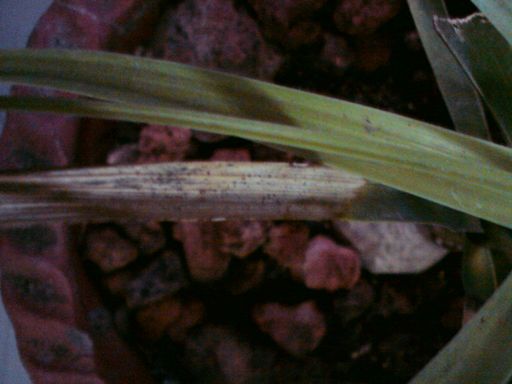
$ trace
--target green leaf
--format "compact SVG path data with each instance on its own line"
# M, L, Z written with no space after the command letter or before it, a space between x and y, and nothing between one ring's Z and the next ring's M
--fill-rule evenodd
M480 303L484 303L492 294L498 286L495 267L492 255L490 249L484 245L468 244L464 254L462 273L462 278L466 294L472 299Z
M496 276L499 284L501 283L512 270L512 231L508 229L490 223L484 222L483 225L487 239L487 243L492 253L494 263L496 267Z
M459 64L434 28L433 21L434 16L449 17L443 0L408 0L409 7L413 17L427 56L434 72L437 83L442 94L455 127L459 132L485 139L490 139L485 112L479 96L469 79L461 69Z
M507 278L500 288L495 292L483 307L472 319L438 355L412 380L410 384L465 384L484 383L489 384L508 383L512 376L512 356L510 352L512 336L512 273Z
M332 212L325 212L317 219L340 218L368 221L404 221L420 223L436 223L460 231L480 232L481 228L477 220L464 214L406 193L377 184L364 181L364 185L353 199L344 200L340 194L338 204L343 201L344 208L342 213L332 201ZM154 113L143 113L142 108L135 111L132 107L109 103L86 100L51 99L24 97L0 97L0 108L17 108L34 111L48 111L60 113L70 113L86 117L99 117L116 119L123 118L136 122L189 126L219 132L214 125L202 125L198 123L203 115L194 112L190 115L197 116L196 120L182 117L179 111L167 117ZM26 197L23 206L17 206L20 210L10 216L0 207L0 217L10 222L30 220L30 199ZM300 185L293 187L297 181L306 178L305 170L294 169L284 181L291 184L284 192L289 189L296 189L296 193L304 193ZM136 213L140 215L159 215L165 220L184 218L184 212L167 211L158 210L148 210L145 214L141 208ZM15 184L0 184L0 191L8 189L19 193L28 192L23 186L23 174L9 180ZM62 209L67 210L67 220L81 220L85 218L81 212L76 212L63 201ZM34 201L39 199L41 209L45 209L48 219L61 213L54 209L46 209L40 196L36 193L31 197ZM144 179L140 172L130 176L140 176L143 184L131 179L130 184L138 183L141 188L151 188L153 181ZM310 211L295 212L295 218L312 219ZM265 213L265 219L270 219L270 214L276 215L274 219L284 219L280 210ZM68 177L69 185L60 184L64 191L67 188L75 190L80 187L73 184ZM232 127L243 127L246 121L239 119L231 119L235 121ZM260 178L270 177L273 171L271 167L260 174ZM215 207L211 210L218 209L216 216L230 214L221 207ZM241 173L240 178L254 183L257 191L257 179L247 178ZM11 201L0 193L0 203L8 205ZM346 186L339 183L328 186L333 189L340 188L340 193ZM36 192L47 183L52 183L53 177L47 180L43 179ZM245 200L244 204L261 204L259 200L253 201ZM165 172L165 168L152 168L152 172ZM103 213L95 212L100 217L115 219ZM80 194L74 194L74 204L79 202ZM332 179L336 180L343 175L338 171ZM208 175L204 174L205 182L214 183L214 179L208 180ZM247 132L240 131L240 135L251 138ZM187 212L192 216L205 213L195 212ZM66 173L53 174L57 179ZM88 170L84 175L95 176ZM281 129L275 129L276 134L282 133ZM103 201L99 200L95 204L101 205ZM234 184L233 191L240 184ZM123 174L130 177L124 169ZM141 200L148 197L140 195ZM244 215L249 214L246 207ZM278 135L273 141L280 140ZM333 162L339 161L333 156ZM112 193L117 194L114 190L108 190ZM160 194L152 196L161 198ZM231 217L237 213L232 211ZM185 179L188 174L182 174ZM215 173L209 175L214 178ZM45 219L42 215L38 219ZM146 112L152 109L147 107ZM325 200L323 204L329 204ZM123 214L129 214L128 210ZM209 169L209 165L204 166Z
M157 60L107 53L49 50L0 51L0 80L60 88L71 92L132 104L92 103L87 105L89 113L99 115L109 114L111 118L179 125L219 133L230 134L261 142L290 146L315 152L322 161L369 179L508 227L512 227L512 150L440 128L429 124L359 105L253 80Z
M512 143L512 106L509 101L512 94L512 46L507 43L494 27L490 24L486 18L479 14L475 14L463 19L455 19L435 18L435 25L439 32L479 91L488 105L504 133L508 143Z
M495 28L499 30L503 37L507 40L510 45L512 45L512 2L509 0L471 0L489 19L493 24Z

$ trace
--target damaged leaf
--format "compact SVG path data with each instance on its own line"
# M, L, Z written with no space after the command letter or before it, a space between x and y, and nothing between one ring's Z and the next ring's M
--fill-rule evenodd
M485 112L480 98L469 79L461 69L459 64L434 28L433 17L449 17L444 0L408 0L409 7L417 28L426 53L435 75L436 80L456 129L460 132L484 139L490 138Z
M504 39L487 19L482 14L474 14L464 19L435 18L435 25L438 31L461 65L487 104L499 124L508 143L512 144L512 115L510 105L510 95L512 95L512 46Z
M363 176L369 179L481 218L512 227L512 150L452 132L429 124L359 105L257 81L162 61L108 53L48 50L31 51L21 50L0 52L0 80L54 87L84 95L117 101L113 103L67 101L66 105L55 102L51 105L38 102L32 103L33 109L48 110L129 120L168 124L242 137L256 141L289 146L304 150L314 151L322 162ZM20 99L18 104L11 99L2 105L28 109L29 101Z

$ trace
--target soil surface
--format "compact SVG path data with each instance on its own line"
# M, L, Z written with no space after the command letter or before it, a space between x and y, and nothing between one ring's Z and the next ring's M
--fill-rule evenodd
M158 383L405 383L416 373L455 335L462 323L463 292L459 277L460 255L456 246L444 243L446 257L422 274L398 275L370 274L364 249L332 222L267 222L229 221L225 222L139 223L113 223L88 226L80 249L88 270L97 282L119 332L144 356ZM383 109L449 127L449 119L406 4L399 0L247 0L185 0L164 5L153 37L133 53L168 59L257 78ZM119 123L101 139L112 146L102 161L112 165L204 159L239 161L305 161L293 155L234 138L202 133L178 127L146 126ZM425 241L436 242L421 230Z

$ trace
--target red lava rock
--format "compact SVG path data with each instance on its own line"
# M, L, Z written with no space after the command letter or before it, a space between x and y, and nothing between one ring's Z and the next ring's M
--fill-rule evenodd
M265 43L255 22L243 9L235 8L233 2L222 0L186 0L169 10L162 20L159 33L153 47L157 56L184 63L196 65L207 68L223 70L237 74L269 80L273 78L282 60L280 56Z
M307 301L295 306L287 306L277 303L269 303L256 306L253 311L253 318L256 323L263 332L269 334L278 345L291 354L295 356L300 356L312 351L317 348L326 333L326 326L324 316L317 308L313 301Z
M110 294L116 297L124 297L126 293L126 289L128 285L133 278L134 273L132 271L124 270L109 274L102 279L104 285Z
M239 384L253 382L255 368L252 364L253 354L251 346L246 342L242 340L230 330L217 326L207 325L199 329L186 339L185 344L185 360L189 370L198 381L206 383L218 383Z
M352 64L354 60L354 54L350 48L345 38L328 33L324 34L325 43L319 57L320 63L324 68L326 72L334 73L339 76L343 74Z
M307 21L315 12L322 8L327 0L249 0L249 3L256 13L261 23L265 35L270 39L280 43L287 47L292 49L312 40L312 36L319 37L319 32L317 28L311 25L314 24ZM308 24L301 23L304 21L308 22Z
M106 40L109 39L108 27L102 23L96 18L89 15L81 14L77 9L62 2L53 2L49 9L41 18L31 36L29 45L33 48L59 48L74 49L81 48L98 49L106 44Z
M53 6L58 6L66 10L71 15L64 19L71 23L77 19L81 18L92 24L93 22L97 24L102 44L118 51L129 51L135 47L137 43L147 38L152 29L154 22L159 17L159 11L162 0L137 0L107 1L59 0L54 2ZM94 35L96 31L92 32L88 29L82 30L82 34L86 36ZM64 31L57 29L55 33L65 35ZM49 24L59 25L59 23L52 23L46 22Z
M357 55L356 66L357 68L367 72L372 72L384 66L388 63L391 56L391 49L389 40L381 34L373 34L375 35L365 36L356 40L356 50Z
M132 164L136 163L139 157L138 144L125 144L109 152L106 162L109 165L119 165Z
M162 255L156 259L147 267L142 271L138 277L130 282L126 289L126 300L127 304L130 308L141 307L160 300L177 292L188 284L187 280L180 261L179 257L171 251L167 251Z
M141 336L152 341L155 341L162 337L169 326L178 319L180 314L182 305L180 301L174 298L169 298L156 303L151 304L138 310L136 316L137 322L141 329Z
M308 244L310 231L307 225L296 222L275 225L270 229L267 243L264 248L265 253L277 261L282 266L290 270L292 275L298 279L303 279L303 268L305 253Z
M146 254L152 254L162 249L166 245L166 240L164 232L159 222L151 221L152 222L138 223L128 223L123 225L122 227L129 237L137 243L140 250Z
M187 300L182 302L179 316L170 325L167 329L167 333L173 341L181 343L185 340L190 329L201 323L204 317L205 310L203 303L197 300Z
M371 34L383 24L392 19L398 12L401 6L401 0L340 0L340 1L334 13L334 21L337 27L340 31L352 35Z
M219 249L222 253L234 256L240 258L244 258L248 256L252 253L264 243L266 239L266 227L265 223L258 221L229 220L224 222L212 223L218 233L220 237Z
M126 266L137 258L138 252L136 248L129 240L125 239L115 230L111 228L101 228L90 231L87 236L86 241L86 258L92 261L100 267L105 272L111 272Z
M235 149L222 149L222 148L214 151L210 159L212 161L250 161L251 159L250 153L248 149L243 148Z
M174 227L174 237L178 240L182 242L190 275L195 280L202 282L213 281L222 278L227 270L231 257L219 251L218 246L218 239L216 231L213 230L213 223L207 222L179 222Z
M174 228L174 237L183 243L188 266L191 276L197 281L214 281L223 277L228 267L231 256L242 258L246 257L263 244L266 238L266 223L257 221L229 220L220 222L181 222L176 224ZM248 150L232 150L224 149L215 152L212 159L237 161L242 160L250 160Z
M320 235L311 240L305 253L304 272L306 287L314 289L324 289L328 291L334 291L338 289L351 289L358 282L360 275L360 263L359 256L353 249L337 245L334 241L327 237Z
M139 162L144 163L156 162L175 161L184 159L189 147L192 134L190 129L156 125L147 125L141 130L138 148L140 153Z

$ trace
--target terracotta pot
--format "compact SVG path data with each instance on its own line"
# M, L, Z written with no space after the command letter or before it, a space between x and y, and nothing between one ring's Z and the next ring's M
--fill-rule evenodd
M104 308L98 294L86 275L76 252L76 238L79 228L54 223L0 231L0 265L3 300L14 327L22 360L34 383L151 383L152 379L139 356L118 336L112 324L109 312ZM28 46L34 48L76 48L92 50L111 50L129 52L149 33L148 26L154 25L153 19L158 15L160 0L128 0L106 1L84 0L55 0L37 24L29 39ZM9 113L0 142L0 168L4 170L32 169L78 165L92 162L97 152L92 150L109 127L105 123L47 114ZM35 94L56 95L55 91L17 87L12 91L16 94Z

